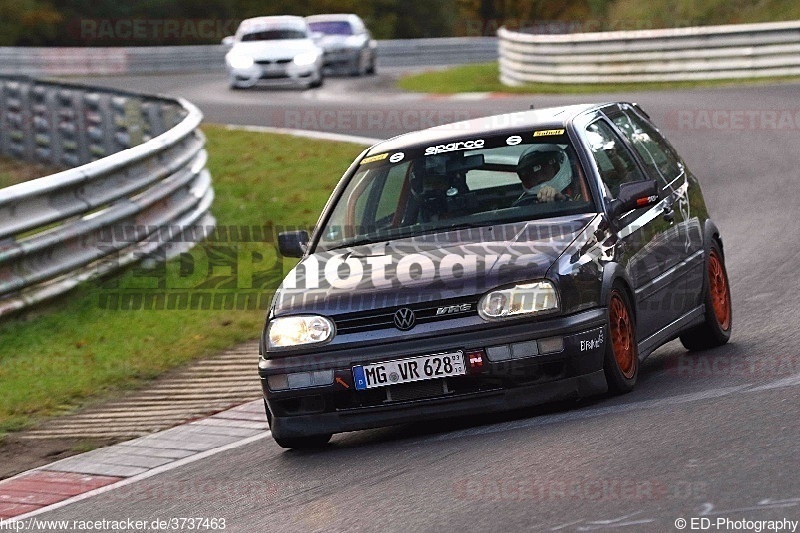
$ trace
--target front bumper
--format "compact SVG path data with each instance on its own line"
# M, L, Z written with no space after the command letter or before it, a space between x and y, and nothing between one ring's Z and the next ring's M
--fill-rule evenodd
M261 81L276 81L283 80L295 83L305 82L312 78L319 77L320 66L317 63L309 65L299 66L293 63L290 62L281 64L276 63L267 65L257 63L247 69L228 67L228 72L232 81L239 85L246 86L251 86Z
M608 338L605 309L596 309L569 316L516 324L494 323L491 328L429 338L387 343L300 356L290 356L260 361L259 372L265 399L271 415L271 430L276 437L287 438L365 429L430 419L507 410L565 399L577 399L605 392L607 387L603 371L605 343ZM465 352L491 349L490 354L504 353L503 346L523 346L535 341L555 337L563 338L563 350L545 355L525 355L501 359L496 355L484 356L484 365L480 372L470 372L466 375L417 382L415 387L396 385L357 391L353 383L352 366L417 356L459 350ZM331 371L335 381L327 385L276 391L269 389L268 380L270 375Z
M343 48L339 49L331 49L325 50L324 56L324 66L331 68L350 66L357 65L361 54L361 48Z

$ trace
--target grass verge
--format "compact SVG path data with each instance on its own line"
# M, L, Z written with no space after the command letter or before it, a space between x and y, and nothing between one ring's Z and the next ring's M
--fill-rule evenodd
M133 290L148 295L178 289L238 292L253 288L269 297L278 282L285 265L276 260L273 245L269 242L253 243L221 242L196 247L191 254L149 270L140 267L82 286L42 308L0 321L0 433L20 430L46 417L70 411L86 402L108 398L120 390L134 388L168 370L258 336L265 314L262 309L240 310L115 310L102 308L103 296ZM212 209L219 226L313 225L331 190L361 148L352 144L316 141L286 136L226 130L218 126L204 126L209 156L208 167L213 177L216 199ZM263 276L264 264L269 264L272 275ZM257 360L254 353L254 378Z
M500 83L498 66L497 62L466 65L405 76L398 81L398 85L401 89L417 92L448 94L470 92L492 92L516 94L580 94L682 89L689 88L772 83L779 81L788 81L800 79L796 76L792 77L778 77L744 80L680 81L672 82L642 83L584 84L576 85L545 83L532 84L516 87L508 87Z
M4 157L0 157L0 188L9 186L34 179L57 172L58 169L39 164L19 161Z

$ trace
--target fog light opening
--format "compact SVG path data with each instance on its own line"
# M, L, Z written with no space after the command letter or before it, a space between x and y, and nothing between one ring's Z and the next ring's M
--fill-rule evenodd
M563 351L564 347L564 342L563 337L552 337L538 340L538 346L539 354L546 354L555 353Z
M267 379L270 390L275 391L285 390L289 388L288 379L288 375L284 374L278 374L274 375L270 375Z

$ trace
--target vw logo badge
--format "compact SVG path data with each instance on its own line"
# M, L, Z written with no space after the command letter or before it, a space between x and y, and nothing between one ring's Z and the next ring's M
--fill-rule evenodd
M394 323L397 329L404 331L411 330L409 329L413 328L416 322L416 318L414 313L412 309L406 308L402 308L395 312L394 317Z

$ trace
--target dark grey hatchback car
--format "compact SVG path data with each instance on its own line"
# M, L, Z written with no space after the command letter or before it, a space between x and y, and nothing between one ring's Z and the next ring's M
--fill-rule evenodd
M646 115L636 104L614 103L534 110L478 119L403 135L372 146L356 159L335 189L312 235L300 230L278 235L282 255L302 258L276 292L262 336L259 370L272 437L284 448L309 447L325 444L333 433L454 416L505 410L558 400L631 391L637 380L640 362L662 344L678 337L689 350L705 349L726 343L731 335L732 307L720 232L709 217L698 182Z

